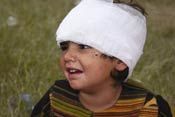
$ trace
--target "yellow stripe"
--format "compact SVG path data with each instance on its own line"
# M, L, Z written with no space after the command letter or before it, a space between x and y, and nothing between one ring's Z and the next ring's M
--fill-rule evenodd
M85 117L87 117L85 116L89 117L89 115L92 113L88 111L83 109L83 108L78 107L65 102L58 99L54 97L53 98L53 94L50 94L51 104L51 106L58 110L59 110L66 113L68 112L72 114L73 115L77 115L75 116L80 115L81 115Z
M118 100L114 106L113 107L103 111L104 112L129 112L141 109L143 107L145 100L145 98L136 98L138 99L123 100Z
M147 102L141 110L140 115L140 117L157 117L158 115L158 107L156 106L151 106L153 105L157 105L157 102L155 97L154 97L149 101Z
M131 105L139 103L144 103L145 99L145 97L140 98L128 99L125 100L123 99L118 100L116 104L118 105L122 104L120 105Z
M150 107L152 105L157 105L157 102L155 97L154 97L144 105L144 108Z

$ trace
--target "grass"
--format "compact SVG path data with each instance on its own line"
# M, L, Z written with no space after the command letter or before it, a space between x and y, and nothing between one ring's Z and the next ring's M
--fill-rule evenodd
M0 58L0 92L1 96L0 101L0 108L1 106L0 115L2 117L26 117L30 115L32 104L35 104L46 91L53 83L57 79L63 78L59 64L59 50L56 44L55 37L55 32L61 20L72 7L74 1L66 0L16 0L1 0L0 3ZM145 6L148 12L148 38L145 46L144 53L134 71L132 78L143 82L146 87L157 94L160 94L169 102L175 114L175 88L174 84L175 68L172 66L175 65L175 49L174 45L175 41L175 24L174 17L175 19L174 6L175 2L172 0L150 0L144 1L142 0L138 2Z

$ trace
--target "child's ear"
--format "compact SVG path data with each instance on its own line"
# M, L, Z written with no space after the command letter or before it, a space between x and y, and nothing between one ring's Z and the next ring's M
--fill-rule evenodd
M118 71L122 71L127 68L127 65L121 61L117 60L116 63L115 69Z

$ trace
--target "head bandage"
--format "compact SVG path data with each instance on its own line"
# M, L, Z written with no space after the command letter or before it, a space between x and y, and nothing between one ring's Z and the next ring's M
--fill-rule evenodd
M142 53L146 37L146 21L145 16L135 9L127 5L120 3L116 4L112 3L112 0L82 0L76 7L72 9L69 13L63 20L57 30L56 35L57 45L64 41L71 41L77 43L88 45L94 48L107 55L116 57L123 61L129 68L129 73L128 78L131 74L136 64Z

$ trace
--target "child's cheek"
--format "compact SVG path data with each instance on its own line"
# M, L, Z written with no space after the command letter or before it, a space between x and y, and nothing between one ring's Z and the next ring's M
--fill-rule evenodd
M100 53L96 51L91 51L91 56L94 57L99 57L100 55Z

